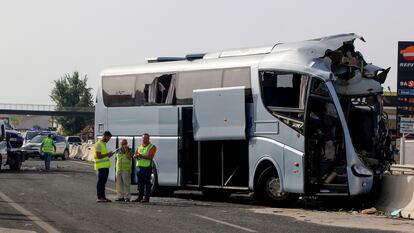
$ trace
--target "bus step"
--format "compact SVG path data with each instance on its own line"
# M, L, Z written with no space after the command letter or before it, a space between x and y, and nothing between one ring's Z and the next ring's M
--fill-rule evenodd
M320 192L323 193L348 193L348 184L322 184L320 188Z

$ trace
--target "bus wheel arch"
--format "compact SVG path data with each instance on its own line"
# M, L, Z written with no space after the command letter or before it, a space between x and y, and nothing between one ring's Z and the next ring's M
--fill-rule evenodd
M281 175L280 176L281 171L280 170L274 162L268 159L263 159L265 160L260 161L255 170L254 181L254 194L255 198L263 201L271 205L280 205L288 203L291 196L290 193L282 192L283 188L283 179Z

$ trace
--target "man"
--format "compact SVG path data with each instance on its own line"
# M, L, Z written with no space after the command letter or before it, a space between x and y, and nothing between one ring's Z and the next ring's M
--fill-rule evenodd
M50 170L50 166L52 155L52 153L56 153L56 147L54 142L51 137L51 134L48 134L46 138L43 140L41 144L40 151L42 151L44 156L45 166L45 170L48 171Z
M105 186L108 179L109 170L111 163L109 158L113 156L113 152L108 150L106 143L111 139L112 135L109 131L105 131L102 139L96 142L94 148L94 169L97 170L98 175L97 186L96 185L97 191L97 203L108 202L112 202L106 198L105 190Z
M121 140L121 148L119 148L119 152L116 153L116 190L118 199L115 201L121 201L130 202L130 186L131 180L132 152L130 148L128 147L128 143L126 139Z
M150 137L148 133L143 133L142 138L141 145L137 149L134 155L134 158L137 159L136 165L138 168L137 177L138 175L138 185L139 197L133 202L149 202L151 191L151 183L152 163L154 156L156 152L156 147L150 143ZM145 198L143 200L144 194Z

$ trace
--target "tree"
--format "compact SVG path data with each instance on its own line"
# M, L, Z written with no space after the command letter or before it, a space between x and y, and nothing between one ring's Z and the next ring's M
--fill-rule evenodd
M92 88L87 87L87 79L88 81L86 74L82 79L80 76L78 71L74 71L72 75L68 73L59 79L54 81L55 86L53 88L50 96L52 101L56 103L59 109L64 109L70 107L93 107L93 95L91 94ZM64 131L64 134L69 135L73 135L79 133L87 124L91 124L93 121L93 119L86 117L69 117L57 117L56 122L62 126Z

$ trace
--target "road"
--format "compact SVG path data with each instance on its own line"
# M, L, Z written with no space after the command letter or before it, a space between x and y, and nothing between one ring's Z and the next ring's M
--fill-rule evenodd
M83 162L70 160L64 161L52 161L52 172L46 172L40 171L42 161L36 160L29 160L24 163L22 171L14 172L2 170L0 174L0 232L12 232L11 229L38 232L150 232L158 233L172 232L287 232L378 232L378 230L372 230L336 227L314 224L284 216L259 213L251 210L268 208L242 199L219 202L212 202L205 200L197 193L186 192L170 197L151 198L151 204L129 203L96 203L95 190L96 177L91 164ZM114 182L109 182L107 186L107 197L115 199Z

